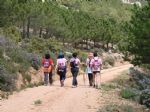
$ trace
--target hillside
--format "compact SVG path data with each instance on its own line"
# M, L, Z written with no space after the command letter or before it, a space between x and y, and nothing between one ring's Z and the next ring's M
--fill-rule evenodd
M49 107L54 102L52 109L60 111L60 106L64 111L73 112L79 109L79 112L86 111L93 111L103 112L103 110L98 110L99 106L107 112L132 112L139 111L148 112L150 104L150 76L149 78L150 70L150 20L149 16L150 10L150 1L148 0L140 1L142 6L131 4L133 3L124 3L120 0L45 0L45 2L42 0L0 0L0 102L2 105L2 109L0 104L0 111L4 112L13 111L19 111L22 107L24 112L30 111L32 112L41 111L45 112L51 110ZM53 70L53 78L55 81L53 86L42 86L44 81L44 77L41 64L41 61L46 53L49 53L54 62L55 66L58 54L63 53L66 59L70 61L73 51L77 53L78 57L81 61L79 75L79 87L75 86L77 88L71 88L71 80L68 78L72 76L70 69L70 63L67 64L66 84L64 88L57 87L58 83L59 75L57 75L56 70ZM89 52L96 52L103 62L102 67L102 75L105 74L103 81L107 85L103 84L99 89L89 88L85 83L86 60ZM125 77L121 79L113 79L122 74L121 71ZM110 98L113 105L109 103L109 106L107 103ZM90 102L91 101L98 106L94 107ZM30 97L32 98L25 102L23 101ZM99 99L100 97L103 100L102 105ZM63 108L65 103L67 103L67 108ZM26 88L30 87L29 91L26 92ZM128 64L132 63L134 67L129 69L132 65ZM123 70L131 70L127 73ZM107 83L111 79L115 81ZM77 104L75 108L73 101ZM106 96L98 96L105 94L106 92ZM80 99L82 103L80 108ZM111 93L114 98L110 97ZM4 99L8 97L8 101ZM119 105L120 101L123 105ZM16 108L19 105L20 103L20 107ZM36 105L41 104L39 107ZM114 103L118 103L115 106ZM97 96L91 95L96 94ZM93 77L96 76L92 74ZM16 101L16 103L11 104Z
M0 24L0 34L5 36L1 36L1 62L0 60L2 71L7 74L15 74L10 76L16 78L17 73L25 74L25 76L29 81L31 80L30 76L26 73L32 65L37 71L41 63L39 62L45 53L50 52L51 56L56 63L56 58L59 52L63 52L66 53L67 58L71 56L66 52L78 52L81 59L84 62L87 56L87 53L97 51L104 59L104 68L109 68L111 64L111 66L115 65L114 61L119 60L119 63L122 62L122 53L120 53L120 50L128 48L126 41L130 36L126 26L131 19L133 6L124 4L119 0L114 1L110 0L97 1L97 0L92 1L82 0L70 0L46 1L44 3L40 1L9 1L2 0L0 6L1 4L0 15L1 19ZM126 60L130 61L128 53L123 51ZM107 52L111 50L114 54L111 56ZM2 84L2 86L6 86L8 84ZM119 54L117 57L117 52ZM14 70L14 66L16 67ZM6 5L6 7L3 6Z

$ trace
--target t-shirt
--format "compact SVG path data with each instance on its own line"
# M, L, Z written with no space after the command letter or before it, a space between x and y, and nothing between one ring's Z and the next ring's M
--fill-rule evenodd
M91 63L92 59L87 58L86 62L87 68L86 69L86 73L92 73L92 70L91 65L92 67Z
M47 59L43 58L42 61L43 68L43 72L48 73L52 72L52 66L50 65L53 65L53 60L51 59Z
M91 65L92 71L100 71L100 68L102 64L102 62L101 58L97 57L94 57L91 61Z
M44 66L45 61L48 60L49 60L49 64L52 65L54 64L52 59L51 58L49 59L44 59L46 58L42 59L42 65Z
M59 58L61 59L57 59L57 63L58 67L65 67L66 65L67 60L64 58Z

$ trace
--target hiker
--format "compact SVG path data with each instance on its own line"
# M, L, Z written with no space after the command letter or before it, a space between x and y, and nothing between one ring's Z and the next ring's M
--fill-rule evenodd
M54 66L52 58L50 58L51 62L52 62L51 67L51 71L49 73L49 82L51 86L53 83L53 72Z
M94 57L91 61L91 66L93 74L93 80L94 84L93 87L98 88L100 88L101 78L100 73L102 65L102 61L100 57L99 58L97 52L96 52L92 55L94 55Z
M73 53L72 56L71 60L70 58L70 62L71 72L73 77L72 86L73 88L77 87L78 83L77 80L77 76L79 72L79 67L80 61L77 57L77 53Z
M89 82L89 86L93 86L93 75L91 65L92 67L91 62L93 58L93 53L89 53L88 56L87 61L86 59L86 63L87 69L86 67L86 72L88 76Z
M48 54L45 54L45 56L42 61L43 68L44 76L44 84L47 85L48 85L48 81L49 79L49 83L52 84L52 74L51 76L52 71L53 61L50 57L50 54L46 53Z
M58 57L56 67L57 73L60 77L60 82L62 88L64 85L64 81L66 77L67 61L66 59L65 59L63 54L60 54Z

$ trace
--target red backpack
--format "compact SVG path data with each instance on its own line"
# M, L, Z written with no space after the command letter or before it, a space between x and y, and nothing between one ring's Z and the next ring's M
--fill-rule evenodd
M51 70L51 66L50 59L44 59L43 66L43 72L50 72Z

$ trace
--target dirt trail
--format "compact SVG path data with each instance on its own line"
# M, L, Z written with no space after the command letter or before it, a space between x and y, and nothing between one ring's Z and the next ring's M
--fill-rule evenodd
M78 76L79 86L76 88L71 88L71 86L72 78L70 78L66 79L65 83L65 87L60 87L59 81L55 81L53 86L42 86L33 88L29 88L20 92L10 96L8 100L4 100L0 101L0 112L96 112L98 108L101 103L98 98L99 98L100 92L99 94L100 91L91 87L88 87L88 83L87 80L85 85L84 86L83 78L82 74L81 76ZM118 76L122 71L127 70L132 66L128 64L129 65L124 65L119 67L115 67L110 69L104 70L102 70L102 81L103 83L111 80ZM42 104L38 105L35 105L33 101L40 100L42 101Z

